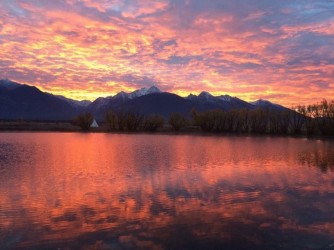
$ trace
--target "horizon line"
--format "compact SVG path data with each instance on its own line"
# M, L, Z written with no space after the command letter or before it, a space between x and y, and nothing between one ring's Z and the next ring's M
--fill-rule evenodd
M179 94L174 92L165 91L163 90L155 84L153 85L149 85L134 90L128 91L121 90L120 92L115 92L115 94L111 94L103 96L103 95L99 96L94 99L77 99L60 94L56 94L49 90L37 85L22 83L18 81L7 78L2 78L0 81L8 81L14 83L16 83L22 85L26 85L31 87L35 87L41 91L45 93L51 94L55 96L61 96L66 98L69 99L77 101L88 101L93 102L99 98L104 98L113 97L123 92L127 94L130 94L136 91L143 89L150 89L151 87L155 87L159 89L162 93L165 93L174 94L180 97L185 98L191 95L198 96L203 93L207 93L214 97L228 96L232 98L237 98L248 103L252 104L253 102L262 101L266 101L286 107L285 106L285 105L278 103L274 103L267 99L261 98L251 101L247 101L236 96L225 93L226 94L217 94L204 90L196 91L198 92L197 94L193 92L188 92L188 94L182 95Z

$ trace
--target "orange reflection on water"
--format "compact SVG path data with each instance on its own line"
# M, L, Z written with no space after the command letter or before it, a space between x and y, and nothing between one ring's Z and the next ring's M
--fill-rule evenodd
M200 242L210 239L222 245L242 237L247 244L260 246L268 244L263 232L279 232L277 237L292 233L296 236L291 240L296 241L305 234L315 234L317 245L318 236L334 235L334 221L329 208L334 206L333 195L333 142L285 138L223 137L90 134L14 133L0 135L1 174L0 181L0 241L19 247L57 246L83 240L94 242L100 240L106 245L106 239L114 239L118 246L167 248L163 243L186 240ZM314 154L322 156L321 166L315 165L319 162ZM326 160L328 168L327 172L320 171ZM188 239L183 238L177 233L188 233Z

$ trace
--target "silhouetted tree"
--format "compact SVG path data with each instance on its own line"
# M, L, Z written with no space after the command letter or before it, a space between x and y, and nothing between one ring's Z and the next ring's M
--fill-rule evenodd
M318 108L317 105L308 105L305 110L305 115L304 113L305 119L305 125L306 133L309 134L313 134L315 133L317 129L317 125L315 117L317 117Z
M242 109L238 110L238 118L237 118L239 121L236 132L243 133L247 133L249 130L249 121L250 123L249 116L249 110L245 109Z
M91 125L93 121L93 117L91 113L87 113L76 116L73 120L73 124L77 126L80 126L81 129L87 131L91 128Z
M236 120L236 111L234 110L230 110L230 111L226 113L226 131L232 133L230 132L234 132Z
M137 130L140 126L143 120L143 115L140 114L135 112L127 112L125 116L125 122L127 130L132 131L133 131Z
M325 99L319 104L318 105L318 110L320 117L316 120L318 120L318 126L322 134L326 135L333 134L334 134L334 101L329 102Z
M288 134L289 130L290 118L290 112L289 110L285 110L280 112L279 127L279 133L282 134Z
M213 132L216 126L217 121L218 117L218 111L214 110L212 110L200 113L193 109L192 111L192 115L195 125L199 126L204 131L209 132Z
M290 120L290 116L288 111L286 110L267 110L268 132L271 134L287 134L289 129Z
M204 120L206 116L208 119L212 119L213 120L205 124L204 129L209 131L209 130L217 132L225 132L227 128L227 125L228 113L223 110L215 110L211 111L211 114L205 114L203 118Z
M124 131L126 128L126 124L127 114L125 112L121 111L116 113L117 119L117 124L118 130Z
M267 132L267 128L268 118L267 112L263 109L262 108L258 108L254 110L252 110L249 112L250 118L249 116L250 122L250 131L254 133L258 133L262 134Z
M144 129L147 131L155 131L159 128L161 128L164 124L164 118L162 116L156 115L152 115L145 117L143 124Z
M268 112L268 125L269 133L272 134L279 134L280 132L280 120L281 118L280 111L274 110L270 112Z
M299 106L292 108L293 109L289 112L290 118L290 130L292 134L300 134L302 133L302 129L305 121L305 117L301 114L303 108L304 107L299 105Z
M107 111L105 119L107 125L110 131L111 130L117 130L118 128L118 118L116 113L111 110L110 110L108 111Z
M187 125L187 121L183 115L179 113L174 113L169 117L169 121L168 122L172 127L175 131L179 131L184 127Z

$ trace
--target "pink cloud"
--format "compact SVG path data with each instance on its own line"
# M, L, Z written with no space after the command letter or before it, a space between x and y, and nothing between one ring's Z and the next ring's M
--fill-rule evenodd
M279 3L266 6L256 3L252 6L232 4L224 5L214 1L209 3L190 1L171 4L167 1L131 1L131 5L125 1L82 1L68 0L61 4L57 1L37 4L32 2L20 1L5 2L1 3L0 15L5 18L0 20L0 61L7 63L0 64L1 78L9 78L36 85L57 94L63 94L73 98L86 98L93 99L100 95L114 94L122 88L132 90L146 84L142 81L126 83L121 76L109 82L110 76L134 75L142 79L153 79L166 90L185 95L206 90L216 94L232 94L250 101L259 98L269 98L273 101L287 105L312 102L317 99L334 97L333 82L333 51L331 47L334 41L334 22L327 9L316 9L317 13L322 12L322 16L317 15L314 21L300 18L300 15L312 15L310 11L299 13L292 7ZM41 77L26 77L33 72Z

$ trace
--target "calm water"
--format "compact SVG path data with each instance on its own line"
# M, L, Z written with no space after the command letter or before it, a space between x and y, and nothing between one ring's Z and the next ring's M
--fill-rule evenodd
M0 133L0 249L333 249L334 237L334 141L288 138L176 136L170 135L128 135L69 133Z

